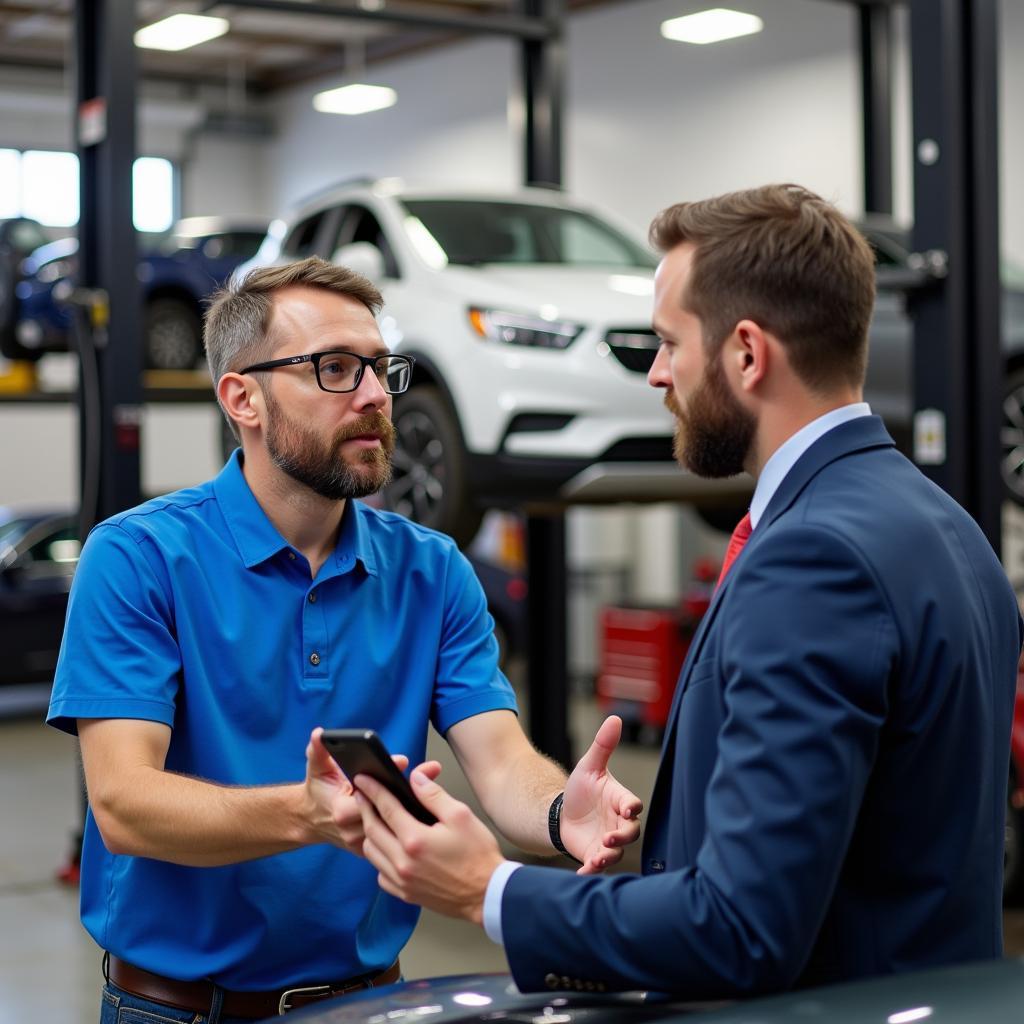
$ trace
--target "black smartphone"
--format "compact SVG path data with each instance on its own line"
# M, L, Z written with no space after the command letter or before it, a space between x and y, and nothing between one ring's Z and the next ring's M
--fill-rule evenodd
M438 820L416 797L407 778L400 772L380 737L375 731L366 729L325 729L322 734L322 743L351 782L359 774L366 774L381 783L395 796L406 810L420 821L430 826Z

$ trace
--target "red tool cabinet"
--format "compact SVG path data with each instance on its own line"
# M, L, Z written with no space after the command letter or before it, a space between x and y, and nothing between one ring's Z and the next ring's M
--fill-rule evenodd
M599 664L596 685L597 704L606 713L618 714L623 719L626 737L635 739L642 730L664 730L680 670L695 631L710 601L711 588L706 579L707 572L698 570L696 587L679 606L624 605L603 607L600 612L599 645Z

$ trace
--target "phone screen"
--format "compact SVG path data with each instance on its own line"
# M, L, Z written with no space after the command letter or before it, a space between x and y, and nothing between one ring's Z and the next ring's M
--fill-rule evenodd
M430 825L437 821L436 817L417 800L406 777L399 771L379 735L371 729L325 729L322 735L324 746L351 782L359 774L367 774L382 784L398 799L405 809L423 823Z

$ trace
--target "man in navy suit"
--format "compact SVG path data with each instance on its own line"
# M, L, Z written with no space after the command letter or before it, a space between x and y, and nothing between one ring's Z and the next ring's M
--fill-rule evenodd
M590 863L576 875L504 861L487 829L422 771L413 774L414 789L441 821L428 830L370 780L359 777L368 855L386 892L482 924L504 947L519 988L650 989L693 998L733 997L1001 955L1001 876L1010 725L1022 631L1015 597L989 544L966 513L903 457L861 398L875 281L872 252L859 234L829 203L797 186L771 186L667 208L652 225L652 238L664 254L656 276L654 326L662 342L649 377L677 418L676 456L695 473L714 478L749 470L757 482L749 514L736 530L728 566L682 669L646 824L642 875L595 876ZM614 726L606 723L604 739L614 746ZM559 843L555 806L551 841Z

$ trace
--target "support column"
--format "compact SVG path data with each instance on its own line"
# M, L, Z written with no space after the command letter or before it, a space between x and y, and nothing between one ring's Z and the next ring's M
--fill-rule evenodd
M914 247L922 264L941 276L935 285L912 294L909 302L914 325L915 457L925 473L960 502L977 521L998 553L1000 548L1002 492L999 437L1003 374L1001 344L998 217L996 0L910 0L914 154Z
M81 0L75 5L78 153L80 162L79 287L88 295L91 329L78 332L83 337L80 380L82 521L86 529L107 516L138 503L140 496L140 436L142 349L140 295L136 274L137 250L133 219L132 171L135 154L135 115L136 69L133 37L136 21L134 0Z
M527 521L527 546L529 651L528 655L529 725L531 740L542 751L569 768L574 763L568 729L568 685L566 528L563 511L542 515L531 515ZM525 106L524 173L526 185L562 186L562 110L564 95L564 44L561 30L565 0L523 0L523 14L547 19L553 30L549 36L523 40L521 63Z
M864 209L866 213L893 214L892 132L893 82L893 11L888 4L868 3L859 7L863 136Z

